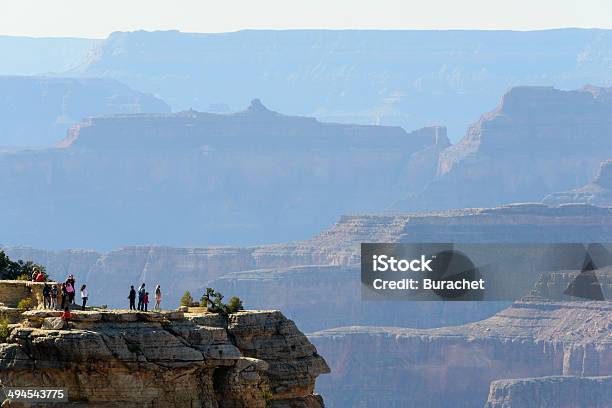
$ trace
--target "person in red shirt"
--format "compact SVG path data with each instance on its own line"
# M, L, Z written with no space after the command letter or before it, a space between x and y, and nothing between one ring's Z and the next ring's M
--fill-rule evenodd
M146 292L143 299L144 307L144 311L148 311L149 295L149 294L150 293Z
M71 317L71 313L69 307L66 307L61 315L61 319L65 322L65 325L66 329L70 330L69 323Z
M39 271L37 275L36 276L36 282L44 282L45 280L45 278L43 274Z

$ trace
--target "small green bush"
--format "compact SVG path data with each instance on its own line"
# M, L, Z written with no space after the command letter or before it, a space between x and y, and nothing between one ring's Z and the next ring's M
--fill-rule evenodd
M180 300L180 305L189 307L193 305L194 301L192 296L189 291L186 291L183 295Z
M220 292L218 292L211 288L206 288L206 292L204 294L201 299L201 306L206 307L209 312L215 313L219 313L226 316L229 314L234 313L240 310L243 310L243 304L240 298L235 296L230 299L229 303L226 304L222 301L224 297Z
M4 318L0 319L0 342L5 343L8 338L10 334L10 331L8 325L8 320Z
M22 311L26 311L32 309L34 303L32 298L31 297L27 297L20 300L17 305L17 308Z
M22 274L18 276L17 275L16 280L25 281L30 281L31 279L31 275L27 274Z
M229 301L227 305L227 312L230 313L235 313L241 310L243 310L243 305L242 301L239 297L233 296Z
M266 408L270 408L272 405L272 397L273 397L272 393L268 390L267 390L263 392L262 396L265 402L265 406Z

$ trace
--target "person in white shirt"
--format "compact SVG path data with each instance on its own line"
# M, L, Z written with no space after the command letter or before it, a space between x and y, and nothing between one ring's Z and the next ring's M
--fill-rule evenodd
M82 310L85 310L86 305L88 298L88 291L86 287L86 285L82 285L80 292L82 300Z

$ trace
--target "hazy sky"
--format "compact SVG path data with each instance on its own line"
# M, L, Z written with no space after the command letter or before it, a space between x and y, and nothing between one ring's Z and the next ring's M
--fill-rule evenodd
M111 31L173 29L190 32L209 32L232 31L249 28L338 28L421 29L474 28L481 29L512 29L521 30L566 27L589 27L612 28L612 0L606 0L418 0L306 0L136 0L0 0L0 35L106 37Z

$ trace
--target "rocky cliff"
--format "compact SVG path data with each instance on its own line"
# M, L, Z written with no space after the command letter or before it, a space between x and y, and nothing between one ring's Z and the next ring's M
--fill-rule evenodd
M593 178L601 161L608 158L612 149L612 143L609 136L612 132L612 91L608 88L587 87L573 91L563 91L547 87L516 87L507 92L496 109L482 116L478 122L469 128L463 139L441 153L436 177L421 191L414 192L406 199L396 205L397 209L433 209L490 206L519 201L539 201L548 194L580 187Z
M612 377L608 376L596 377L553 376L549 377L505 380L498 380L491 383L489 395L485 408L536 408L545 407L568 408L608 408L612 402Z
M586 203L599 206L612 206L612 160L606 160L601 163L596 176L591 182L582 187L567 191L554 193L549 195L544 198L543 203L550 205L557 205L569 203Z
M609 334L612 327L612 307L610 302L559 302L535 300L520 302L486 320L461 326L425 330L400 328L371 327L346 327L317 332L309 336L330 365L332 372L318 388L325 396L330 405L339 407L360 406L377 406L394 407L417 406L427 408L476 407L485 405L491 381L501 379L560 375L591 376L610 375L612 371L612 340Z
M345 213L378 211L403 195L404 176L415 152L448 144L443 128L431 127L408 133L398 127L344 125L319 122L312 118L288 116L271 111L256 100L244 111L232 114L209 114L190 111L173 114L142 114L91 118L74 127L59 148L0 154L0 220L6 225L4 243L56 248L87 247L101 249L130 244L149 244L184 246L221 245L247 245L303 239L315 234ZM41 199L32 200L33 188Z
M166 103L152 95L142 93L114 80L104 79L97 79L15 76L0 76L0 87L2 94L0 101L0 146L52 146L63 138L67 130L85 117L110 114L154 112L169 112L170 108Z
M245 311L232 314L226 319L214 313L200 314L177 312L148 313L102 310L73 311L69 330L65 328L58 311L34 310L23 314L24 322L9 326L10 334L0 346L0 379L4 387L58 387L67 389L71 406L88 407L153 407L268 408L320 408L324 406L321 397L314 394L315 379L321 374L329 372L328 366L313 346L292 322L276 311Z

